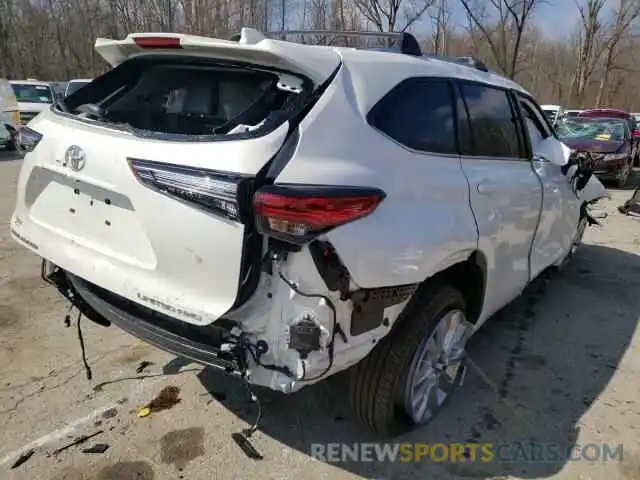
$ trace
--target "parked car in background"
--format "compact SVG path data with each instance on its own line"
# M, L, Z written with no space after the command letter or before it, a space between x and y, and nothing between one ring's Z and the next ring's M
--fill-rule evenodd
M565 109L562 116L563 119L572 118L577 116L584 110L580 109Z
M349 398L358 418L375 431L393 434L430 422L465 376L467 340L496 312L519 295L540 274L571 259L589 221L588 205L607 194L599 180L574 163L531 94L512 80L488 71L482 63L424 57L412 34L393 34L401 47L395 52L301 44L272 39L253 29L243 28L237 42L183 34L132 34L121 40L97 39L96 49L114 68L33 121L24 132L26 154L18 182L16 206L9 226L14 240L44 258L41 274L88 318L106 327L113 324L163 349L223 371L241 381L289 393L350 368Z
M16 149L17 130L20 119L19 116L19 106L13 90L8 80L0 78L0 148L12 150Z
M61 101L64 99L66 89L67 85L68 82L62 82L58 81L56 82L51 82L52 89L53 89L56 100Z
M542 105L541 108L551 124L555 126L562 117L564 113L563 107L559 105Z
M627 182L631 172L633 161L634 143L628 121L623 118L615 118L579 116L572 119L567 119L559 124L556 130L558 137L569 147L579 152L588 152L592 154L591 158L595 160L595 173L602 181L613 182L618 186L624 186Z
M631 151L632 165L637 164L640 156L640 131L638 128L638 122L635 117L635 116L630 113L619 109L599 108L585 110L579 114L580 117L585 118L620 118L627 122L628 125L631 132L632 142L632 153Z
M20 113L20 126L25 125L41 112L48 109L54 101L54 92L49 82L34 80L16 80L10 82L19 105Z
M91 79L72 79L67 83L64 95L65 98L89 83L93 80Z

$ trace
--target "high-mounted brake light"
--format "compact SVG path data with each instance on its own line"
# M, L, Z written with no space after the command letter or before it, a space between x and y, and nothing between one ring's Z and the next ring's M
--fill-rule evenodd
M172 37L136 37L134 40L137 46L147 49L178 49L182 48L180 41L180 38Z
M128 159L132 172L141 183L159 192L201 208L202 210L234 220L240 220L240 215L237 197L238 187L243 178L209 170L199 169L137 159Z
M258 229L261 233L286 242L300 245L308 242L318 235L336 227L366 216L375 211L385 197L385 193L379 189L363 187L299 186L284 186L270 185L259 190L254 194L253 205Z

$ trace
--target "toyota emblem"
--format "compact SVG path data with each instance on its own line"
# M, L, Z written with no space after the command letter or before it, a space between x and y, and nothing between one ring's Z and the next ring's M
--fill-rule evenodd
M73 145L66 150L65 155L65 160L64 165L69 167L72 171L79 171L83 169L85 165L86 161L86 156L84 151L80 147Z

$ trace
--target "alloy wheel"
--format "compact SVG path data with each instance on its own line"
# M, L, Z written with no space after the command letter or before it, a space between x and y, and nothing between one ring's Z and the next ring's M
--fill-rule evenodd
M465 349L467 341L474 328L467 320L463 310L456 309L448 312L437 324L431 334L420 343L413 357L407 377L404 396L405 410L414 423L421 425L430 421L459 383L464 372L465 365Z

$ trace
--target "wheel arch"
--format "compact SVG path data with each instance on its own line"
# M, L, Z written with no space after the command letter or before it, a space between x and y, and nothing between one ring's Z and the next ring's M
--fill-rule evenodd
M431 274L421 282L405 310L406 314L418 306L426 296L428 291L438 284L444 283L456 288L461 292L466 301L468 321L475 325L480 318L483 309L486 287L487 260L484 254L479 250L474 250L457 253L440 264L441 268L436 269L436 273Z

